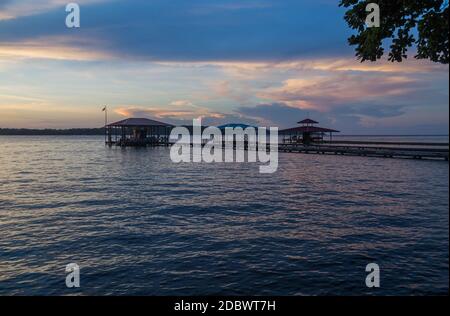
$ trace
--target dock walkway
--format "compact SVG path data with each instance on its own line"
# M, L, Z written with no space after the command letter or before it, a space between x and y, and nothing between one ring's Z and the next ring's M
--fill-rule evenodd
M325 142L307 145L294 143L284 143L279 145L279 151L288 152L323 154L345 155L360 156L394 158L432 159L448 160L449 154L449 143L443 143L391 142L372 142L350 141L328 141Z

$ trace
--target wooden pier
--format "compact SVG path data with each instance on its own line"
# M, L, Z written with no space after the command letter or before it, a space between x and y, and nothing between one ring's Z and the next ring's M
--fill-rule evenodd
M315 126L318 122L308 118L298 122L300 126L279 131L283 138L283 142L279 146L279 151L290 152L325 154L375 157L396 158L431 159L439 159L448 161L449 153L449 143L431 143L409 142L393 142L381 141L377 142L369 141L353 141L343 140L339 141L333 140L332 134L340 132L332 129ZM330 133L330 141L325 140L324 134Z
M314 143L307 145L299 143L283 143L279 145L279 151L284 152L292 152L303 153L341 155L392 158L432 159L444 160L448 162L449 154L449 143L429 143L407 142L373 142L351 141L325 141L321 143Z
M318 154L341 155L371 157L398 158L449 160L449 143L408 142L368 141L332 140L332 134L338 131L313 125L318 123L310 118L299 122L302 126L280 131L283 141L277 147L279 152L286 152L312 154ZM170 139L170 132L175 126L161 122L144 118L130 118L121 121L106 125L105 144L109 146L132 147L145 147L170 146L174 143ZM235 141L231 144L222 141L222 148L228 148L249 150L249 141L241 143ZM330 133L330 141L324 139L324 133ZM253 144L252 148L258 150L259 144ZM271 146L267 144L266 150L269 151ZM205 146L205 139L201 145Z
M347 141L339 141L333 142L325 141L320 143L312 143L308 145L300 143L284 143L278 144L278 151L282 152L310 154L319 154L370 157L397 158L424 159L431 159L448 161L449 155L449 143L429 143L407 142L379 142ZM235 142L227 144L223 141L221 149L230 148L234 150L239 149L249 150L249 146L248 142L236 144ZM259 144L252 146L253 150L258 150ZM266 151L270 151L270 144L266 144ZM204 142L198 146L205 147ZM174 144L170 142L169 146ZM194 146L191 142L190 146Z
M121 140L123 139L115 140L109 140L105 143L109 146L132 147L167 147L173 145L169 142L168 137L153 137L151 138L146 138L145 140L131 139L127 139Z

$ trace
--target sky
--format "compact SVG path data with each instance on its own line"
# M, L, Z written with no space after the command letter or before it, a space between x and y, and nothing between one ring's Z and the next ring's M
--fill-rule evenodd
M68 29L65 25L67 0L0 0L0 128L58 128L99 127L104 124L103 106L108 105L109 122L131 117L147 117L174 124L190 124L193 118L202 118L204 125L218 125L226 123L244 123L262 126L294 127L299 120L310 117L320 122L322 126L340 130L344 134L449 134L449 66L411 58L402 63L392 63L385 60L361 63L354 57L354 48L347 45L347 39L352 33L343 19L345 9L339 7L336 0L77 0L81 10L81 27Z

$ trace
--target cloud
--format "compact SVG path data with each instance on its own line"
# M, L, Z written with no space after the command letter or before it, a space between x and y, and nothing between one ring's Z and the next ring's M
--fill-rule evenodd
M14 19L18 17L27 16L38 15L53 9L58 8L60 9L65 7L71 1L63 0L38 0L40 1L32 0L2 0L0 3L0 21L5 20ZM77 0L76 3L80 5L84 5L104 2L109 0Z
M236 82L229 80L224 80L213 83L211 91L212 91L214 95L209 97L209 99L220 98L232 100L236 101L240 103L243 103L251 99L253 91L252 87L244 81Z
M428 74L429 64L420 62L415 66L411 64L405 71L391 71L388 67L371 71L350 69L352 64L341 62L338 68L332 65L326 69L317 69L317 66L326 64L322 59L299 62L291 69L292 62L280 63L178 63L163 63L159 64L174 67L181 67L194 70L214 65L222 69L228 79L209 82L210 98L201 99L205 102L219 102L235 103L225 111L211 111L208 106L194 108L195 101L182 99L169 103L172 107L162 107L144 112L149 115L187 124L192 117L202 117L209 122L218 123L227 123L235 121L254 125L277 126L284 128L295 126L297 121L308 116L320 121L323 126L349 132L361 133L383 126L382 121L394 122L394 118L410 118L412 112L425 107L439 109L448 107L448 93L445 87L434 83L447 74L437 69ZM249 76L234 75L230 68L248 72ZM258 73L251 76L251 72Z
M210 117L222 118L224 114L217 112L215 112L203 107L192 105L194 104L185 104L182 106L177 101L175 106L172 102L171 106L162 107L160 106L151 106L147 107L131 106L120 107L114 110L117 114L127 117L152 117L160 119L190 120L195 118Z
M424 105L419 97L416 102L404 103L399 103L383 100L378 103L364 102L340 104L335 108L325 112L312 109L303 109L283 103L269 103L252 106L244 106L237 108L236 112L244 117L256 120L260 125L271 126L278 126L282 128L294 127L299 120L309 117L320 122L320 126L327 127L339 130L346 134L434 134L448 134L448 105L444 108L438 104L445 104L446 100L433 100L439 106ZM429 96L425 96L425 100L432 100Z
M64 37L58 38L54 37L52 38L43 38L36 40L25 41L20 43L10 42L11 43L5 42L0 43L0 59L43 59L60 60L81 61L104 60L113 58L105 52L93 51L85 48L86 44L88 44L88 40L72 41L69 44Z
M181 109L170 107L144 107L128 106L126 107L121 107L114 110L115 113L125 117L145 117L159 120L176 125L191 125L193 119L201 119L203 125L211 125L216 126L231 122L236 123L244 123L256 125L259 121L255 119L237 112L235 113L223 113L214 111L201 107L194 106Z
M316 111L309 111L298 108L294 108L283 103L272 103L270 104L261 104L254 106L240 107L235 111L246 117L253 117L260 125L271 126L278 126L282 128L292 127L301 119L310 116L314 117L317 119L325 120L324 115Z
M36 1L27 1L22 6L17 0L6 6L7 10L2 13L13 15L13 19L0 21L0 42L14 42L33 41L43 38L64 36L69 40L79 38L89 39L86 49L97 52L111 54L119 58L159 61L263 61L286 60L309 56L327 56L351 51L346 42L348 30L335 2L319 3L315 1L251 1L243 3L236 1L217 0L212 4L210 0L174 1L157 0L149 1L140 0L99 2L95 1L81 2L81 29L69 30L64 25L65 11L60 7L63 2L47 0L38 5ZM335 40L323 40L324 33ZM314 20L310 12L314 12Z
M229 11L246 10L259 9L263 9L272 8L275 4L271 1L266 1L258 0L254 1L250 0L246 0L245 2L241 1L233 1L223 2L204 4L201 6L194 6L190 11L191 13L196 14L200 16L204 15L208 15L219 12Z
M176 100L178 101L174 101L170 103L171 106L182 107L188 107L193 106L193 103L191 101L187 100Z
M329 111L339 106L348 103L375 101L388 97L399 96L405 96L421 88L421 83L415 79L404 76L387 76L351 74L346 73L342 74L332 74L325 76L318 76L306 79L301 79L293 78L284 81L282 87L272 87L260 92L258 96L262 98L284 103L290 106L302 109L313 109L319 111Z
M329 72L356 72L363 73L367 72L382 73L418 73L441 72L448 72L448 65L444 65L425 60L407 59L400 63L395 63L391 62L386 59L381 59L375 62L360 62L355 59L357 58L318 58L306 59L279 63L273 66L281 69L300 70L313 70Z

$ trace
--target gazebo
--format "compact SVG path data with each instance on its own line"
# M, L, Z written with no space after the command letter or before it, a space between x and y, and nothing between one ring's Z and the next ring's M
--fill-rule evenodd
M283 143L301 143L307 145L314 143L318 143L323 142L325 134L329 134L331 142L333 133L338 133L339 131L332 129L320 127L315 125L320 123L308 118L297 123L301 125L300 126L279 131L283 138Z
M114 145L121 146L149 146L168 145L170 133L174 125L169 124L146 118L129 118L106 125L106 144L110 146Z

